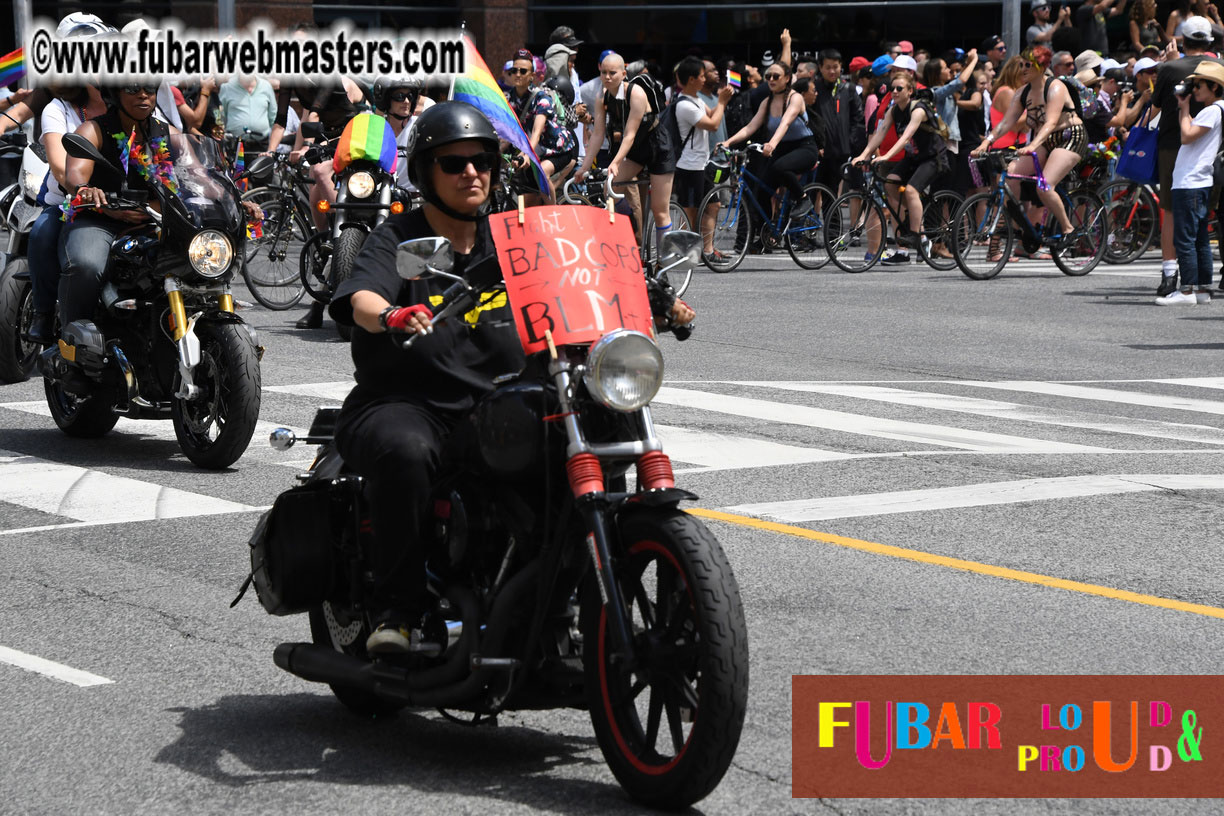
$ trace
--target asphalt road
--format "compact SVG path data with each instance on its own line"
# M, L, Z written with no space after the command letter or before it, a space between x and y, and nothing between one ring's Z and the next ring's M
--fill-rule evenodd
M735 515L735 521L707 520L731 558L747 608L752 660L749 716L734 765L718 789L698 806L699 813L1118 813L1219 813L1218 800L791 800L790 687L794 674L1211 674L1221 666L1221 492L1224 488L1224 378L1219 361L1224 304L1161 309L1152 304L1158 268L1151 261L1068 279L1048 264L1015 264L987 283L919 266L880 268L863 275L796 271L785 257L770 256L725 276L698 271L688 299L699 312L697 332L687 344L664 339L668 381L654 411L684 487L701 495L697 507ZM504 714L497 728L461 729L426 711L368 723L347 714L326 689L286 675L270 659L275 644L308 636L304 617L269 618L253 598L227 608L248 570L247 540L259 512L290 484L309 451L273 452L259 439L228 473L201 472L180 455L168 423L124 425L100 441L70 441L44 415L41 382L0 387L0 679L6 700L0 711L0 813L635 812L604 765L584 712ZM245 313L264 338L262 421L305 428L317 405L334 403L353 367L331 327L307 333L291 328L301 310L275 314L256 307ZM1088 592L999 576L999 567L1082 583ZM134 521L135 508L155 500L173 503L182 517ZM755 518L840 537L840 544L751 526ZM90 674L20 669L18 652ZM972 561L974 569L948 568L930 555ZM862 543L900 547L883 555Z

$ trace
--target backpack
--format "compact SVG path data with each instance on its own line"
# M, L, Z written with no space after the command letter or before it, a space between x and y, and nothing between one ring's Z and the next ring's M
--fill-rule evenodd
M735 93L724 109L724 118L728 135L736 133L751 122L755 111L752 110L748 90L741 90Z
M648 110L643 116L643 122L649 131L657 127L658 115L668 108L664 86L648 74L642 73L628 80L628 88L626 92L626 103L630 101L633 87L641 87L645 93L648 103Z
M926 116L926 121L920 125L920 129L937 134L946 144L950 138L947 124L943 121L935 107L933 92L928 88L914 90L913 98L918 101Z

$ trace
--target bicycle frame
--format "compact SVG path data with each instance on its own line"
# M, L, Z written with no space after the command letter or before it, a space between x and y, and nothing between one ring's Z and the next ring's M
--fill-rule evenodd
M767 225L772 233L779 237L785 234L783 217L789 212L789 191L784 190L783 194L779 201L779 205L776 223L772 220L771 216L767 214L755 195L745 196L745 192L756 192L756 190L747 190L749 182L758 190L766 189L764 182L745 167L739 167L733 171L735 179L735 193L732 199L732 204L725 208L730 213L738 213L740 208L739 202L745 199L752 204L761 220L762 224Z

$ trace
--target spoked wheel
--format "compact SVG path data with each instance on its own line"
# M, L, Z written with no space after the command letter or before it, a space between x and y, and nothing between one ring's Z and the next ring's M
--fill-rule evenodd
M261 376L257 352L245 328L237 323L197 323L202 358L194 373L194 383L203 391L198 398L191 400L173 399L171 404L174 429L182 451L195 465L210 469L225 468L237 461L248 446L258 418L260 403Z
M363 659L367 657L365 642L372 631L365 616L356 613L342 605L326 602L309 610L309 621L313 643L329 646L342 653ZM364 691L341 685L328 684L333 693L342 704L355 713L368 717L389 716L404 708L406 704L389 701Z
M316 232L308 238L300 255L300 278L306 290L314 300L327 305L330 301L330 292L328 282L329 262L332 250L327 232Z
M632 797L652 807L684 808L704 797L719 783L735 754L745 715L748 686L747 630L736 580L716 538L695 518L677 510L651 510L622 517L616 577L628 609L636 660L631 666L618 658L606 611L595 586L587 586L583 606L584 659L591 716L600 747L614 775Z
M925 240L920 241L919 254L928 265L937 270L946 271L954 269L957 264L953 246L953 226L955 222L955 216L963 200L958 193L948 190L943 190L933 194L926 203L923 210L922 229Z
M306 291L301 281L299 258L309 234L309 229L291 203L285 201L278 192L264 188L251 191L243 199L259 204L264 211L261 237L248 239L242 273L248 289L257 302L271 310L286 310L299 303Z
M884 250L886 238L883 211L879 204L860 191L853 190L845 193L834 201L826 215L826 247L829 256L837 267L847 272L856 273L868 270L879 261Z
M826 222L826 214L835 198L831 190L822 184L814 183L803 187L803 194L813 205L813 209L807 214L798 218L791 217L785 235L786 247L792 258L801 268L813 270L823 268L829 261L825 232Z
M643 212L643 219L646 226L643 232L644 238L642 242L643 252L643 258L654 260L658 258L657 232L654 226L654 220L652 212ZM669 206L669 217L672 230L690 230L689 221L682 207L675 201L670 201Z
M28 270L28 260L22 257L13 257L0 274L0 382L13 383L25 381L36 364L42 346L27 339L33 317L33 300L30 282L27 278L16 278L17 274Z
M1143 255L1153 243L1159 231L1160 215L1157 203L1147 188L1134 182L1118 181L1103 186L1098 193L1105 205L1108 228L1104 261L1111 264L1123 264L1132 262Z
M1083 189L1070 195L1068 213L1074 229L1071 241L1063 248L1052 253L1054 262L1063 273L1070 276L1084 276L1096 267L1105 253L1108 218L1103 204L1095 194Z
M707 266L714 272L731 272L741 264L746 254L752 238L752 223L738 188L726 184L715 187L705 196L698 209L699 231L703 239L703 258Z
M953 238L953 250L957 264L965 275L976 280L985 280L995 277L1002 269L1010 257L1015 238L1011 222L998 195L991 192L983 192L967 197L954 217Z

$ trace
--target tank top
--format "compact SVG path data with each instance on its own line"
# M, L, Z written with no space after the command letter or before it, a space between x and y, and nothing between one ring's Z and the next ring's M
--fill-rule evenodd
M892 111L895 131L899 138L910 124L913 112L917 108L923 109L927 117L926 122L916 130L911 141L914 148L914 154L919 159L930 159L947 148L939 134L929 129L925 126L933 121L930 109L924 104L911 100L909 106L903 108L899 105L894 104Z
M794 119L779 142L790 142L812 137L812 133L807 123L806 107L802 114ZM769 132L776 133L783 116L778 116L769 116L766 127ZM788 94L783 110L785 114L785 104L789 104L790 95Z
M111 107L103 114L93 119L101 131L101 143L99 150L103 157L118 167L123 167L120 144L127 145L132 131L125 132L117 108ZM155 140L167 138L169 134L168 125L151 115L146 121L137 125L135 142L151 153ZM103 164L95 163L88 186L99 188L108 193L119 193L122 181L120 174ZM139 161L129 158L126 186L134 190L148 189Z

